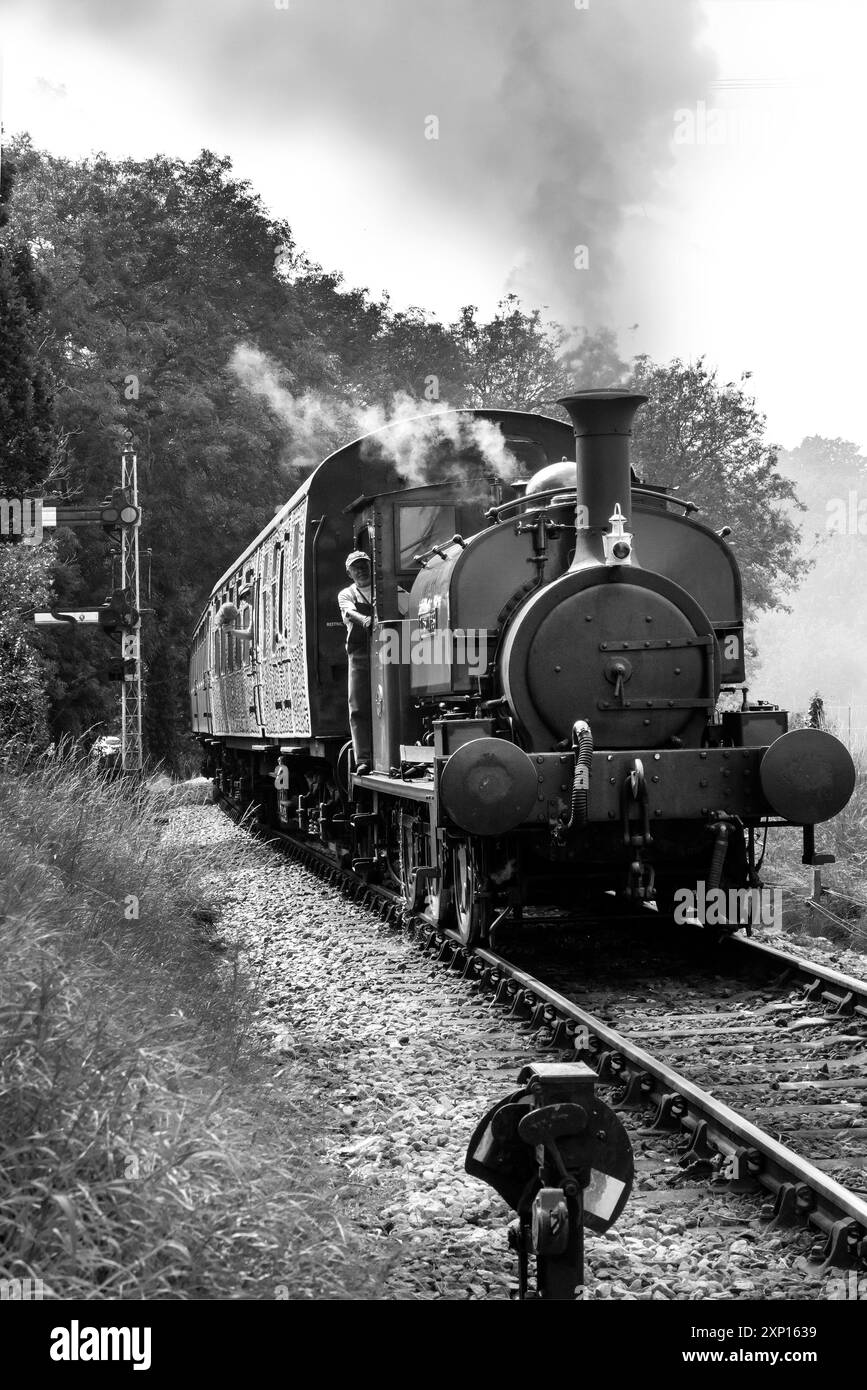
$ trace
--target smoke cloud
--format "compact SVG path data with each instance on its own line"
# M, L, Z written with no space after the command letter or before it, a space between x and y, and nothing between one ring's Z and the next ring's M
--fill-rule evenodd
M674 113L708 94L716 63L702 45L703 8L693 0L336 0L184 0L149 0L148 5L118 5L115 0L26 0L27 20L92 36L96 51L135 59L154 74L179 116L179 129L240 158L241 167L273 170L266 196L275 211L293 221L297 185L279 175L305 141L321 151L323 167L301 174L305 184L320 177L324 197L345 224L346 243L386 217L390 233L410 216L418 265L416 302L423 304L426 262L448 260L455 245L466 239L502 276L502 289L518 291L531 305L545 305L567 325L610 321L612 292L619 278L618 241L626 218L645 216L643 205L657 198L673 160ZM353 196L342 206L334 170L353 171ZM321 252L302 238L305 249L317 259ZM14 12L25 0L9 0Z
M251 393L262 398L284 425L290 442L286 460L293 471L309 470L342 445L377 431L387 431L375 441L377 451L395 465L403 478L413 486L430 480L429 468L447 444L456 455L474 451L488 470L507 482L519 468L498 427L492 422L453 412L446 402L421 402L406 393L397 392L387 406L364 406L308 390L295 395L286 383L289 375L272 358L251 344L238 344L228 365L242 386Z

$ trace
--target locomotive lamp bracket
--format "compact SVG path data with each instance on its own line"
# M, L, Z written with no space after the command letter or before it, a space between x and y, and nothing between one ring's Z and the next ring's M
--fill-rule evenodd
M637 757L632 760L632 767L625 773L620 790L620 810L623 845L633 847L648 846L653 842L650 826L649 798L647 782L642 759ZM640 831L633 831L632 827L636 824L631 815L632 804L638 804Z
M541 509L532 521L517 521L514 526L515 535L528 533L532 536L533 554L527 561L537 567L537 582L541 582L548 559L548 537L558 536L565 528L565 523L559 523L549 520Z
M518 1075L520 1089L493 1106L479 1123L470 1141L465 1164L466 1171L491 1185L517 1214L509 1229L509 1242L519 1259L518 1300L573 1301L584 1280L584 1229L602 1234L613 1225L625 1207L632 1186L634 1165L630 1139L618 1115L595 1096L596 1072L582 1063L535 1063L525 1066ZM528 1291L529 1256L535 1256L536 1290Z
M623 514L619 503L616 503L612 514L609 519L611 530L602 536L604 552L604 561L606 566L616 566L626 564L632 565L632 551L633 533L625 531L626 519Z

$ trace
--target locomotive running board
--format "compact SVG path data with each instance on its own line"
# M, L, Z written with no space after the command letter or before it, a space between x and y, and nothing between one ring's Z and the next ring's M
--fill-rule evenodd
M407 780L378 773L369 773L360 776L354 773L351 778L352 788L361 788L382 794L420 802L431 803L435 798L435 788L432 781L422 781L415 779Z

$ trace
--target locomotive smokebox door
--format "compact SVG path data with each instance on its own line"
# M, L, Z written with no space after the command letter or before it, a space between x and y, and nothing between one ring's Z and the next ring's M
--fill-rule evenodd
M491 1185L518 1214L510 1230L510 1243L519 1256L519 1299L574 1300L576 1287L583 1283L583 1230L601 1234L612 1226L626 1205L632 1187L634 1168L630 1139L619 1117L595 1095L596 1072L581 1063L534 1063L522 1069L518 1080L524 1087L492 1107L477 1126L470 1142L465 1165L466 1171ZM537 1291L528 1294L529 1255L536 1258Z

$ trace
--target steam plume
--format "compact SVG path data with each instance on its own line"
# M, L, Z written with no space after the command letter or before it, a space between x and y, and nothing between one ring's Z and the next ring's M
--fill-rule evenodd
M228 366L246 390L264 399L285 427L290 441L289 460L293 470L306 470L316 465L332 451L355 438L388 428L376 445L411 485L428 481L428 466L445 444L458 453L471 449L477 452L486 468L506 482L517 471L517 461L508 449L499 428L491 422L453 413L446 402L420 402L407 394L397 391L387 407L359 405L309 390L295 395L285 383L286 375L272 358L249 343L236 346Z

